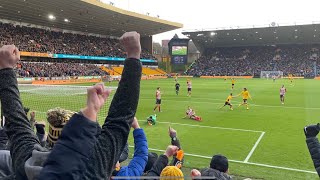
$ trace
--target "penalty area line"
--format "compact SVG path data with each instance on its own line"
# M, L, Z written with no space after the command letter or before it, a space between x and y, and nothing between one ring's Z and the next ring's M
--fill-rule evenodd
M246 164L254 152L260 142L263 137L265 133L266 132L262 132L260 136L256 142L251 150L244 161Z

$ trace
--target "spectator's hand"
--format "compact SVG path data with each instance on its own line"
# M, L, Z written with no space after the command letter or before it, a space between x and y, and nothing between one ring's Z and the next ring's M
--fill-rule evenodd
M177 134L176 130L171 127L169 127L169 135L172 139L173 138L177 136Z
M105 88L104 84L96 84L96 85L87 89L87 105L86 107L82 112L84 116L93 121L96 121L97 117L97 114L102 106L104 105L111 92L111 90L109 89L105 89Z
M200 174L199 170L195 169L192 169L191 172L191 178L194 179L196 177L200 177L201 176L201 172Z
M121 38L120 36L120 42L124 48L127 53L127 58L131 58L140 59L141 50L140 39L140 34L136 32L127 32L123 34Z
M35 112L34 111L30 113L30 115L31 119L35 119Z
M10 68L14 68L16 64L20 59L20 53L17 47L13 45L4 45L4 46L0 48L0 69Z
M131 127L135 129L139 129L140 127L138 121L136 117L134 117L134 119L132 123Z
M313 125L307 126L304 128L304 132L307 138L312 137L316 137L319 132L320 128L320 124L318 123L317 125Z
M167 148L165 153L163 154L166 155L168 158L171 157L175 154L176 154L179 148L177 146L169 145Z

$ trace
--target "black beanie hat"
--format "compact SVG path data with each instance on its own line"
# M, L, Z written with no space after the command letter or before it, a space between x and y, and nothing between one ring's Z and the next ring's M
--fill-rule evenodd
M210 168L218 170L221 172L227 172L228 168L228 160L225 156L218 154L213 156L210 164Z

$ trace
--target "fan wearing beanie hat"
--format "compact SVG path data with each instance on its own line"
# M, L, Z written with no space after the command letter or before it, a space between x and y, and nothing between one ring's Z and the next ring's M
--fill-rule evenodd
M214 155L211 160L210 167L210 168L218 170L221 172L226 173L228 170L228 160L225 156L218 154L216 155Z
M203 177L203 179L207 179L204 177L213 177L217 179L224 180L232 180L232 177L226 173L228 173L228 160L225 156L218 154L213 156L211 161L210 163L210 167L205 169L201 170L201 177Z
M59 107L57 108L51 109L47 111L47 120L49 123L49 127L48 140L47 138L48 144L48 148L52 148L57 141L61 133L64 126L75 112L74 112L60 108Z
M162 171L160 175L160 179L163 180L183 180L184 178L183 179L183 174L181 170L178 167L174 166L168 166L166 167L165 167Z

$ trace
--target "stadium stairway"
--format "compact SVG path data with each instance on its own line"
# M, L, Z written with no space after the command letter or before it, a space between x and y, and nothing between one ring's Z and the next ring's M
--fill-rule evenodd
M147 67L143 67L142 72L143 74L148 75L162 75L164 74L160 72L155 69L154 69Z
M112 67L113 71L119 75L121 75L123 70L123 67Z
M165 71L159 68L156 68L155 70L164 75L165 74L167 74Z
M110 75L120 75L120 74L116 72L112 69L110 69L104 66L101 66L100 69L106 72Z

